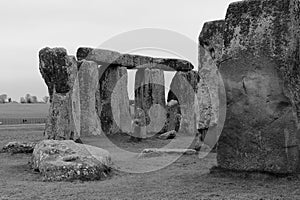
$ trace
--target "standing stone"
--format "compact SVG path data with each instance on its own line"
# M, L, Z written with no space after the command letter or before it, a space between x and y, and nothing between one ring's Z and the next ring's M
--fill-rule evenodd
M163 128L166 121L165 101L164 80L164 74L162 70L156 69L149 69L138 69L136 73L135 80L135 110L140 107L144 111L146 116L147 134L156 134L160 132Z
M178 101L174 100L170 100L167 104L166 108L167 112L167 121L165 125L164 131L163 132L175 131L178 132L180 127L181 116L180 111L180 107L178 103Z
M99 80L98 73L98 66L95 62L83 60L80 65L79 72L78 72L80 92L80 97L81 119L81 136L93 135L97 135L101 134L101 126L100 121L96 112L96 92L98 89Z
M132 135L131 139L134 141L140 141L142 139L147 137L146 128L146 124L145 113L142 109L138 108L136 110L134 119L132 123Z
M224 122L226 105L225 99L225 91L222 79L217 66L221 60L224 44L223 36L225 24L225 20L220 20L216 21L206 22L203 27L199 37L199 70L200 80L198 84L197 101L197 124L198 134L196 146L200 147L202 142L204 142L212 148L215 145L222 130Z
M78 113L80 116L79 103L79 99L73 98L80 95L74 94L80 91L75 87L74 89L73 87L76 82L77 72L77 62L74 56L68 56L66 50L62 48L45 48L39 51L40 71L48 87L49 94L51 98L51 103L45 129L45 137L49 139L70 139L77 140L80 136L80 131L78 128L78 122L74 118L78 119ZM74 116L72 115L77 114Z
M96 93L96 107L101 123L102 130L107 134L114 134L119 132L130 133L131 131L131 118L129 104L129 99L127 87L128 77L127 73L127 69L123 67L99 67L99 89Z
M170 90L168 94L168 101L169 103L171 100L175 100L179 102L181 118L179 132L192 135L196 134L196 123L195 102L197 90L197 85L199 81L199 77L198 72L194 71L190 71L188 72L177 72L174 77L172 81L170 86Z
M216 63L220 62L223 54L224 40L224 36L225 20L218 20L214 21L206 22L203 26L202 30L199 36L199 71L203 69L216 71L214 70L216 69L210 69L212 68L208 60L213 59ZM208 51L209 52L204 52L204 50ZM210 57L207 56L209 55Z
M222 82L221 77L219 73L217 65L220 61L222 56L222 51L224 44L223 34L224 30L225 22L224 20L220 20L216 21L206 22L203 27L199 37L199 73L201 78L198 86L199 90L199 100L202 101L204 108L199 109L205 111L209 110L209 122L204 122L205 126L212 127L217 125L219 120L219 112L220 100L219 93L222 88ZM210 105L208 109L205 104ZM205 103L205 99L208 101ZM201 106L201 103L198 104Z
M299 52L300 48L299 22L300 2L296 0L279 0L275 1L265 0L255 1L243 1L230 4L227 11L224 38L224 53L219 69L225 83L227 99L227 114L224 128L219 140L217 160L220 167L228 169L252 171L262 171L276 173L291 173L296 172L299 162L297 131L299 127L300 107L300 92L300 70L299 65L300 61Z

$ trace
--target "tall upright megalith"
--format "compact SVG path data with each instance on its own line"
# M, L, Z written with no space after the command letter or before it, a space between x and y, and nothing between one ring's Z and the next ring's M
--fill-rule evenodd
M197 129L201 132L205 133L205 135L200 135L204 138L204 142L210 146L214 146L217 141L219 136L221 133L223 126L226 109L226 102L225 91L222 79L217 66L221 61L223 53L224 42L223 33L224 35L225 20L218 20L216 21L211 21L205 23L199 36L199 64L198 68L200 79L198 86L197 98L198 102L197 113Z
M162 70L158 69L151 69L145 68L143 69L138 69L135 76L135 110L142 109L145 113L146 118L147 134L156 134L162 130L166 121L165 99L164 82L164 74Z
M225 84L227 99L227 113L224 128L219 140L217 160L220 167L228 169L254 171L263 171L275 173L291 173L296 172L299 162L299 145L297 137L300 113L299 105L300 99L300 70L299 65L300 61L299 52L300 42L299 38L300 10L300 2L296 0L253 0L231 3L226 14L224 34L224 49L222 59L218 66Z
M42 75L48 88L49 94L51 99L51 103L45 129L45 137L49 139L70 139L77 140L80 136L80 132L78 124L80 124L80 105L78 97L79 90L77 86L78 82L76 80L78 71L77 70L77 62L74 56L68 56L66 50L62 48L54 48L52 49L47 47L39 51L39 61L40 63L39 68Z
M79 65L79 70L78 74L80 93L80 100L81 118L80 122L81 122L81 136L93 135L97 135L101 134L101 126L99 118L96 111L96 92L99 88L98 66L95 62L91 61L82 60Z
M171 83L167 101L169 102L172 100L176 100L178 103L180 107L180 112L181 116L180 121L180 125L179 132L183 132L181 133L186 134L192 135L196 134L196 119L195 104L195 100L197 100L197 85L199 81L199 75L197 71L190 71L186 72L177 72L173 78Z
M107 134L112 134L120 132L124 132L127 133L131 132L131 119L129 105L129 99L127 87L127 77L128 77L126 68L118 66L108 67L102 67L102 65L99 69L99 92L96 93L97 103L96 108L97 106L98 116L100 117L102 130Z
M216 21L206 22L203 27L201 32L199 36L199 74L201 77L201 83L198 84L203 85L198 87L200 89L207 90L210 98L208 98L211 104L210 123L209 121L210 126L214 126L218 124L219 117L220 95L221 90L223 85L221 76L220 76L217 65L221 60L223 50L224 42L223 35L224 31L225 21L223 20L218 20ZM199 94L203 95L201 94L205 91L199 91Z

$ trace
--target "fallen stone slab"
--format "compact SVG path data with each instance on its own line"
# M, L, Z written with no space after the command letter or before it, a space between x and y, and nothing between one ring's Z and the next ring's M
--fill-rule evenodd
M176 131L172 130L173 131L169 131L158 136L158 138L163 140L174 139L176 136Z
M197 154L197 151L193 149L168 149L160 148L162 149L155 148L152 148L148 149L144 149L139 156L139 158L156 157L168 155L192 155Z
M14 142L10 142L4 146L0 152L3 153L10 153L14 154L23 153L27 154L28 153L32 153L36 144L35 142L28 142L12 141Z
M112 164L111 159L109 152L103 149L95 147L89 145L79 144L71 140L65 140L61 141L55 140L43 140L36 145L33 152L32 160L31 164L33 169L40 172L43 176L44 180L49 181L61 181L84 180L88 181L95 180L101 180L107 177L110 173Z
M144 68L159 69L167 71L189 71L194 68L192 64L188 61L180 59L160 58L154 58L146 56L126 54L122 54L118 52L114 51L107 50L101 49L96 49L84 47L80 47L77 51L77 58L79 61L83 59L93 61L103 66L122 66L128 69L139 69Z

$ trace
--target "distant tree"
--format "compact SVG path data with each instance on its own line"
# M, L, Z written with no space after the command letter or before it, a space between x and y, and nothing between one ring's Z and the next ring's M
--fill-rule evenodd
M31 96L30 98L30 102L33 103L38 103L37 97L35 96ZM28 101L28 103L29 103L29 102Z
M6 103L7 97L7 95L6 94L2 94L1 96L0 94L0 103Z
M26 94L25 97L25 102L28 103L32 103L31 100L31 95L30 94Z
M49 101L49 96L44 96L43 98L43 102L46 103L50 102Z
M20 98L20 103L27 103L25 98L23 97Z

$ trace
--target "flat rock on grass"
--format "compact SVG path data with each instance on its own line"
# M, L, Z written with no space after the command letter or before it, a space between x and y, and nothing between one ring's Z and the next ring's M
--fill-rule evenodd
M167 155L184 155L182 154L189 155L193 155L197 153L197 151L193 149L168 149L160 148L162 149L155 148L151 148L149 149L144 149L139 156L139 158L156 157Z
M50 181L61 181L84 180L101 180L107 177L111 169L111 158L109 152L103 149L87 145L75 143L74 141L70 140L59 141L55 140L44 140L37 144L35 147L32 158L32 165L33 169L39 171L43 176L45 180Z
M4 146L0 152L5 153L10 153L14 154L21 153L32 153L36 144L37 143L31 142L27 142L13 141L15 142L10 142Z
M174 131L169 131L165 133L160 135L159 137L158 135L158 138L163 140L174 139L176 136L176 131L172 130Z

